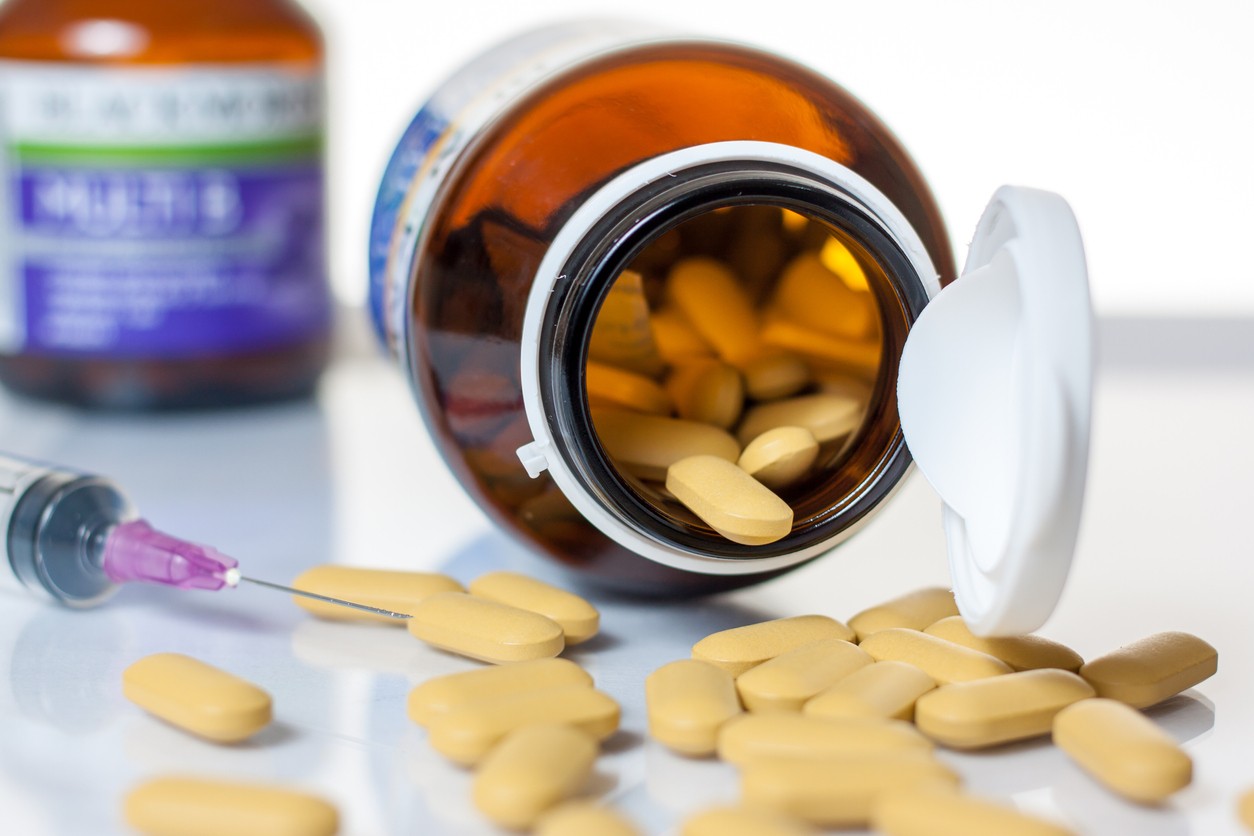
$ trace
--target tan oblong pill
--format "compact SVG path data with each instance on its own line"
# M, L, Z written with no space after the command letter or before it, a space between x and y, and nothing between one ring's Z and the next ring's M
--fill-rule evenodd
M124 817L129 827L149 836L317 836L331 836L339 831L339 817L335 807L318 797L280 787L178 776L150 779L131 790L124 800Z
M679 832L681 836L812 836L816 832L804 822L772 811L740 806L715 808L701 812L685 820Z
M740 416L744 404L745 388L740 373L728 364L714 360L688 362L678 367L666 382L666 390L675 404L676 411L682 419L711 424L725 429L733 425Z
M430 596L413 607L408 626L410 634L434 646L467 657L494 663L516 662L557 656L564 648L564 634L560 625L548 618L537 613L463 593L445 592Z
M892 720L865 719L827 720L793 714L747 714L727 722L719 733L718 754L722 760L738 765L764 758L814 759L917 751L930 752L934 745L908 723Z
M746 708L756 712L782 711L799 712L807 700L859 669L873 663L873 659L854 644L840 639L827 639L811 643L779 655L743 673L736 679L736 688Z
M740 445L729 433L715 426L684 420L598 409L593 414L593 424L601 444L612 459L621 467L642 479L665 480L668 468L676 462L693 455L711 455L734 463L740 454Z
M825 639L853 640L853 632L846 625L830 617L821 615L802 615L752 624L717 632L698 641L692 648L692 658L708 662L726 670L735 678L751 668L779 655L807 644Z
M866 827L875 801L884 791L922 786L955 787L959 784L957 775L926 752L913 752L816 759L757 759L742 766L742 797L746 803L797 817L820 826L844 828Z
M1090 699L1071 706L1060 712L1053 722L1053 741L1093 778L1115 792L1135 801L1151 804L1159 803L1192 781L1192 761L1170 736L1137 710L1120 701L1105 699Z
M998 677L945 685L921 697L915 706L915 722L919 730L931 738L953 748L966 749L982 748L1012 741L1031 738L1049 733L1056 714L1071 704L1095 696L1091 686L1075 674L1057 669L1041 669L1020 672Z
M724 360L738 366L761 354L761 347L758 338L758 318L754 306L730 269L722 263L711 258L698 257L681 260L673 266L668 276L666 289L670 299L702 338L711 345Z
M935 681L916 666L901 661L880 661L857 670L806 702L802 714L822 719L872 718L912 720L917 699L937 686Z
M679 754L694 756L707 756L717 749L718 732L724 723L742 712L734 681L728 671L705 662L690 659L671 662L656 670L646 678L646 701L650 736Z
M1001 660L910 628L890 628L875 632L861 641L858 646L878 661L892 660L905 662L920 668L940 685L1008 674L1013 670Z
M871 828L885 836L1072 836L1073 831L1061 826L1021 812L1004 805L948 791L931 788L917 788L902 790L891 790L880 795L872 807Z
M588 347L589 357L594 361L630 370L648 376L660 374L663 365L655 344L641 273L625 269L617 278L607 293L596 316Z
M1207 679L1217 671L1217 650L1202 639L1184 632L1164 632L1149 636L1089 662L1080 669L1080 675L1092 685L1099 696L1118 700L1137 708L1150 707Z
M758 401L769 401L792 396L803 390L811 381L811 371L805 360L791 351L771 350L745 364L741 369L747 396Z
M585 384L589 401L592 405L636 411L649 414L665 415L670 413L672 406L669 396L656 382L640 374L589 360L586 366Z
M714 354L713 347L703 339L677 309L670 307L663 307L653 313L651 320L651 325L654 338L659 353L666 362L675 365L697 358L711 358Z
M531 827L543 813L579 790L591 773L598 749L597 742L586 733L568 725L549 724L527 726L513 731L494 747L481 764L472 784L472 798L476 808L494 823L506 828L523 829Z
M762 545L778 541L792 532L793 509L771 491L733 463L715 456L697 455L682 459L671 465L667 472L665 486L675 498L723 537L744 545Z
M924 632L1001 659L1017 671L1047 668L1055 668L1077 673L1083 664L1083 659L1074 651L1063 645L1041 637L1032 635L1012 637L986 638L973 635L961 616L948 616L927 627Z
M914 591L861 611L849 620L849 625L857 634L859 641L876 632L892 628L905 628L921 631L944 618L959 615L952 591L937 586Z
M599 627L599 612L584 598L534 578L514 572L497 571L480 576L470 583L469 592L473 595L544 615L559 624L562 628L567 646L581 643L595 636Z
M882 347L879 340L872 338L849 338L825 333L796 323L785 317L767 314L760 332L761 343L771 349L792 351L804 357L817 370L834 371L871 381L877 372L882 355Z
M408 613L413 605L432 594L450 591L464 591L462 585L451 577L436 573L384 570L332 565L320 565L303 572L291 583L294 588L395 612ZM335 620L372 621L403 626L403 620L293 595L293 602L318 617Z
M801 325L829 334L851 338L863 338L870 332L875 311L869 294L854 292L849 285L825 265L819 253L807 252L793 258L781 273L773 295L773 306L783 315Z
M231 743L246 739L268 725L272 716L272 702L269 694L252 683L193 658L178 653L160 653L145 657L129 666L123 673L123 694L130 701L163 720L199 736L216 742Z
M558 658L546 658L478 669L433 678L418 685L410 691L407 701L407 714L413 722L425 726L434 718L460 706L480 700L533 691L542 691L564 686L579 686L592 687L593 679L588 672L570 660Z
M1238 799L1237 810L1238 818L1247 829L1254 833L1254 789L1245 791Z
M739 467L769 488L777 490L788 486L808 473L819 453L819 444L810 431L800 427L778 427L754 438L743 450L737 463Z
M864 406L862 402L838 395L818 393L758 404L747 411L737 431L740 442L746 444L769 430L790 426L806 428L819 443L834 441L848 435L857 429L862 420Z
M574 726L597 740L602 740L617 731L620 715L619 704L606 693L580 685L487 697L464 704L431 718L428 724L430 744L441 754L459 764L472 765L478 762L506 735L519 728L540 724L565 724Z
M603 805L590 802L571 801L563 804L546 813L540 820L533 831L535 836L640 836L637 828L622 815Z

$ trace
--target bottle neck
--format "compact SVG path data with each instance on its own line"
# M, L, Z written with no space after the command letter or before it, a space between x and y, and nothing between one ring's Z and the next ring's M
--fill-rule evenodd
M796 148L739 141L690 148L640 164L597 191L571 216L551 247L532 287L523 335L523 386L529 421L555 482L591 522L623 546L667 565L719 574L760 573L799 563L825 551L853 532L898 484L910 465L895 408L896 365L909 327L939 285L922 243L897 210L874 188L845 167ZM709 213L746 206L775 206L817 222L857 249L868 270L880 317L880 360L866 420L830 477L794 502L796 522L790 535L766 546L741 546L668 512L617 470L598 440L585 392L585 372L590 336L600 305L617 276L656 240L682 224Z

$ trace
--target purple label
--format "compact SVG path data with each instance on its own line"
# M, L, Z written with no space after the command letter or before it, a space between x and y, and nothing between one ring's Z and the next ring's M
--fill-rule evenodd
M321 166L312 161L288 165L223 167L97 168L78 166L24 166L13 179L14 214L21 240L20 280L24 293L26 349L103 356L172 356L259 350L304 339L328 328L329 310L324 258Z

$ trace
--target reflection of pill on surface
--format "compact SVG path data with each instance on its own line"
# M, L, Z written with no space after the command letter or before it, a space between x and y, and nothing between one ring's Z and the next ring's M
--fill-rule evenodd
M921 669L939 684L966 681L1012 673L1012 669L1002 661L988 655L909 628L892 628L878 631L863 639L859 646L878 661L893 660L906 662Z
M446 575L435 573L385 570L333 565L322 565L306 570L291 583L294 588L395 612L408 613L413 604L434 593L449 591L462 591L461 584ZM293 595L293 603L319 617L335 620L372 621L403 626L403 620Z
M1048 734L1059 711L1074 703L1095 696L1091 686L1075 674L1057 669L1040 669L945 685L922 696L915 706L915 723L924 734L950 747L962 749L976 749Z
M432 718L473 701L532 691L541 691L564 686L585 686L591 688L594 681L588 672L570 660L558 658L547 658L454 673L426 680L411 690L407 702L408 717L419 725L426 725Z
M569 725L549 724L524 726L508 734L491 751L479 766L472 785L472 796L475 806L491 821L506 828L523 829L530 827L543 813L579 790L589 777L598 751L597 742L587 734Z
M775 713L771 714L748 714L729 721L719 734L718 753L723 760L737 765L761 758L785 758L818 759L828 757L849 757L909 751L931 752L934 745L909 723L892 720L866 719L828 720L794 714Z
M806 702L802 710L805 715L825 719L866 718L898 719L908 721L913 720L915 703L919 697L936 687L935 681L920 669L905 662L893 661L880 661L857 670Z
M757 712L778 711L799 712L807 700L859 669L873 663L871 657L852 643L839 639L823 639L786 652L748 670L736 679L736 686L746 709Z
M1010 637L986 638L973 635L961 616L948 616L927 627L924 632L1001 659L1014 669L1018 671L1045 668L1056 668L1077 673L1084 661L1076 652L1061 644L1033 635Z
M877 798L873 807L871 825L874 830L887 836L1070 836L1074 832L1061 826L1018 811L1010 807L943 789L927 787L885 792Z
M1157 803L1191 783L1192 761L1170 736L1137 710L1120 701L1108 699L1091 699L1068 707L1058 714L1053 723L1053 741L1091 776L1106 787L1132 800L1144 803Z
M702 661L690 659L671 662L652 672L645 681L649 732L652 737L672 750L684 755L701 756L712 754L717 746L718 732L724 723L742 712L733 677L725 670Z
M944 618L959 614L952 592L948 588L930 587L908 593L864 610L849 619L849 624L856 632L860 640L877 631L892 628L907 628L921 631Z
M470 765L477 763L506 735L519 728L531 725L556 723L574 726L600 741L617 730L620 716L619 704L606 694L583 685L575 685L503 695L473 701L430 718L428 725L430 744L441 754L459 764Z
M715 456L734 463L740 453L740 445L729 433L715 426L690 421L611 410L596 410L593 414L593 424L600 442L612 459L621 467L639 478L663 481L670 466L683 458L698 455Z
M809 471L819 453L819 444L810 431L800 427L779 427L767 431L750 441L742 452L737 465L769 488L777 490L786 487L799 479Z
M854 637L853 631L841 622L824 615L801 615L742 626L714 633L698 641L692 648L692 657L722 667L734 676L738 676L753 667L788 651L816 641L831 638L852 641Z
M129 666L123 673L123 692L125 697L148 712L173 725L215 742L230 743L245 740L269 724L273 712L270 695L250 682L188 656L174 653L161 653L146 657Z
M708 455L698 455L678 460L667 469L666 487L675 498L723 537L744 545L761 545L777 541L792 531L793 509L775 494L731 461Z
M596 362L589 361L586 366L586 387L588 399L593 405L637 411L643 413L662 415L669 414L672 408L670 398L658 384L644 375Z
M801 427L806 429L821 443L837 440L856 430L862 419L863 402L837 395L813 394L756 405L748 410L737 431L741 443L747 443L766 432L781 427Z
M128 824L137 831L155 836L330 836L340 830L337 809L321 798L283 788L243 783L172 776L148 780L127 793L124 805L124 815Z
M522 574L505 571L497 571L478 577L468 585L471 594L544 615L562 626L566 645L578 644L595 636L599 626L599 612L586 600L575 594Z
M564 649L564 635L560 625L540 614L459 592L443 592L427 597L412 608L408 628L412 635L438 648L479 660L496 663L516 662L556 656Z
M1089 662L1080 669L1080 673L1097 691L1098 696L1119 700L1139 709L1156 704L1205 680L1216 672L1218 660L1215 648L1196 636L1182 632L1164 632L1149 636Z
M680 836L811 836L815 832L803 822L772 811L740 806L717 808L701 812L687 819L681 827Z

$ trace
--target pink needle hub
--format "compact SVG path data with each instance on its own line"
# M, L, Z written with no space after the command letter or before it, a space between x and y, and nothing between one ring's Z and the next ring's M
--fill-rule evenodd
M140 581L187 589L219 590L225 586L235 586L239 581L238 561L210 547L189 542L160 532L143 520L117 524L107 537L104 550L103 569L107 577L115 583Z

